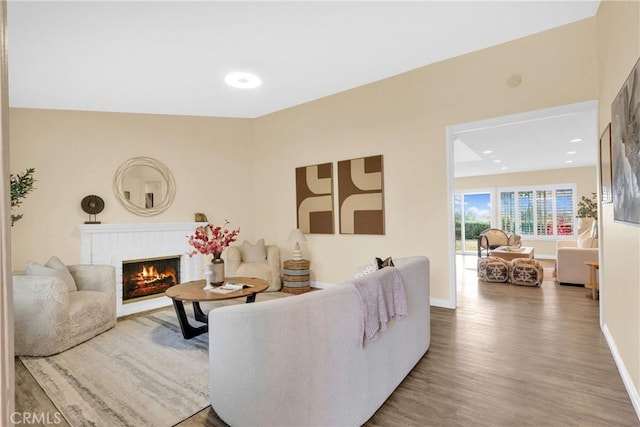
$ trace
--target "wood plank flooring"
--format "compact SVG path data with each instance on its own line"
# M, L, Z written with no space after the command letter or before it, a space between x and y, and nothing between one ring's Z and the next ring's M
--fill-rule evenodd
M584 288L557 285L554 281L545 281L540 288L478 282L475 271L458 264L458 310L452 310L433 307L431 320L432 336L430 349L404 381L365 425L370 426L510 426L640 426L639 422L599 327L598 301L591 299ZM16 358L16 405L19 411L56 411L20 362ZM227 426L210 407L182 422L178 426Z

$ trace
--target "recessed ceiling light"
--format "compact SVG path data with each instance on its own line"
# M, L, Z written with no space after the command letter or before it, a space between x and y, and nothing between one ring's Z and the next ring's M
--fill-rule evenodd
M497 163L501 163L501 160L495 160L492 162Z
M569 151L565 154L570 155L576 154L576 151Z
M573 143L581 142L582 140L582 138L576 138L569 141Z
M490 154L494 152L491 150L486 150L482 152L484 153L482 154Z
M236 88L247 89L255 88L261 86L261 79L257 76L253 74L245 72L233 72L225 75L225 81L228 85Z
M573 160L566 160L564 163L568 164L573 163Z
M501 170L506 170L509 168L507 166L503 166L502 165Z

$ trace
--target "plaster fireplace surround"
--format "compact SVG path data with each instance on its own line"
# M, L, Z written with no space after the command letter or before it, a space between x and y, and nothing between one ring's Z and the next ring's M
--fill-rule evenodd
M171 299L165 296L163 292L146 299L136 299L129 302L123 302L123 262L128 262L133 260L150 259L175 256L179 258L180 283L202 279L201 262L201 256L197 255L192 257L187 254L193 249L188 243L187 236L193 234L196 227L203 223L188 222L190 223L151 223L129 224L101 224L79 225L81 237L81 264L102 264L111 265L116 268L116 308L118 317L166 306L173 304Z

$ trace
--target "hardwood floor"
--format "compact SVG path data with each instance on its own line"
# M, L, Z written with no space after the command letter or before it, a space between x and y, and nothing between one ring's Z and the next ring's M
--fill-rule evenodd
M599 326L598 301L591 299L584 288L558 285L546 280L540 288L478 282L475 271L458 264L458 309L454 310L432 307L431 329L432 333L430 349L404 381L365 425L376 426L640 426L636 415ZM55 410L17 358L17 411ZM226 426L210 407L182 422L178 426Z
M478 282L473 270L459 269L458 309L454 311L437 308L432 309L432 338L430 350L384 405L368 422L368 426L412 425L438 426L640 426L599 326L598 303L590 298L584 288L563 286L547 281L539 288Z

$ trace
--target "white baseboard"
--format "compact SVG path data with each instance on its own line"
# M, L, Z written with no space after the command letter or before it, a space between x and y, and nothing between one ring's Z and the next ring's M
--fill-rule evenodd
M618 350L614 340L606 324L604 324L601 328L622 379L638 418L640 421L640 396L626 367Z
M446 299L434 298L430 298L430 305L433 306L444 308L455 309L455 307L451 302L450 300Z
M313 288L320 289L324 289L336 286L336 283L324 282L311 281L309 285Z

